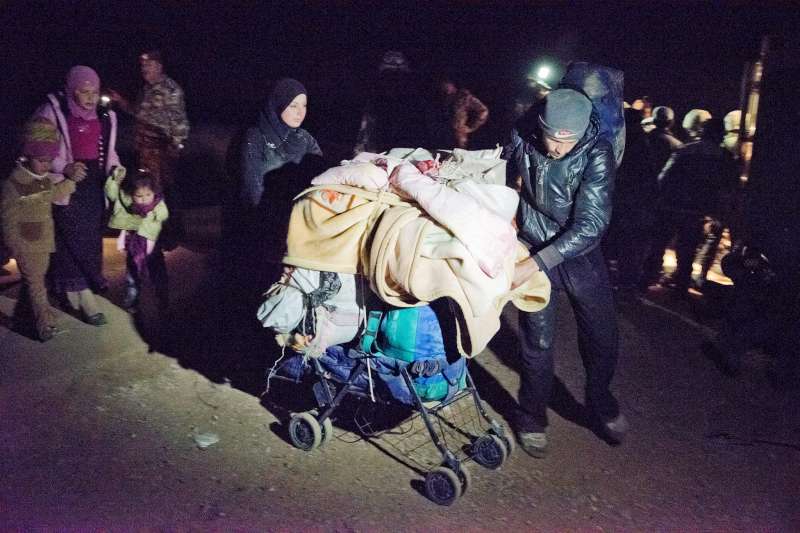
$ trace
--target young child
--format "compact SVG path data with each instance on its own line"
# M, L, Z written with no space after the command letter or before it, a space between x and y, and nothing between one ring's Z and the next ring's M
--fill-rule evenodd
M164 222L169 214L160 189L155 179L145 171L139 171L133 176L126 179L124 169L118 167L107 180L105 186L106 194L113 205L108 227L121 230L117 243L117 249L127 254L126 291L123 306L133 312L137 309L142 280L148 279L153 283L160 308L164 309L168 304L168 283L166 267L163 252L157 242Z
M0 202L0 213L5 241L17 263L23 280L23 291L20 298L20 305L29 304L38 338L43 342L50 340L58 330L55 324L55 317L47 297L45 278L50 262L50 254L55 251L54 226L52 211L52 202L66 200L75 190L76 182L50 173L52 161L59 151L60 137L56 125L46 118L38 117L25 124L22 141L22 156L18 160L16 167L2 185L2 198ZM15 312L15 321L21 320L20 314L22 307L18 306Z

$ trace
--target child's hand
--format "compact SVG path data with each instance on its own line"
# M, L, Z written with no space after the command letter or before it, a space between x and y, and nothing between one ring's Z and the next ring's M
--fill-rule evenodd
M126 168L120 165L115 167L112 171L112 175L114 179L118 182L123 182L126 176L127 172Z
M63 170L63 174L68 178L77 183L81 181L86 178L87 174L87 168L85 164L81 162L75 162L69 164L65 166Z
M146 254L149 255L154 251L155 245L155 241L148 239L147 238L146 249Z

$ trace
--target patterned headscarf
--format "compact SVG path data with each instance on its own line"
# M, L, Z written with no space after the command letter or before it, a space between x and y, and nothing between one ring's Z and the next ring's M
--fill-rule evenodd
M66 82L66 94L70 113L85 120L92 120L97 119L96 109L87 110L80 106L75 99L75 91L87 87L95 88L99 90L100 86L100 80L98 74L89 67L80 65L71 68L67 75Z
M60 136L56 125L51 121L44 117L35 117L25 125L22 137L22 154L29 157L55 157L58 153L60 145Z

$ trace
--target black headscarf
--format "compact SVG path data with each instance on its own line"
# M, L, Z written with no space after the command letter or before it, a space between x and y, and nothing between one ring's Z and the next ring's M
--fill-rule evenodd
M289 134L295 132L297 128L290 128L279 116L297 96L301 94L307 94L305 87L299 81L289 78L285 78L277 81L274 86L267 102L259 116L259 129L266 133L271 129L279 136L281 141L287 141Z

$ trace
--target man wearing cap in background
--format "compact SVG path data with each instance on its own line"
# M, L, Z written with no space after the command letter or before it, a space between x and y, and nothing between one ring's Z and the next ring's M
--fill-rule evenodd
M588 416L594 427L611 443L619 444L629 426L610 388L618 353L618 334L611 287L599 244L611 218L612 193L616 166L612 145L599 137L600 125L598 115L586 95L571 89L557 89L529 111L512 132L512 142L504 149L504 157L508 160L509 184L521 182L520 203L517 218L520 240L529 245L532 256L518 267L519 276L514 283L519 284L537 270L543 270L550 279L554 293L549 305L538 313L520 313L521 339L521 386L519 394L520 412L515 429L522 448L533 457L543 457L547 451L547 405L551 399L555 380L553 355L557 294L562 291L567 293L577 320L580 350L586 374L586 404Z
M703 124L713 117L710 112L706 110L696 108L687 112L682 121L681 126L685 133L685 142L691 142L699 140L702 132Z
M422 93L417 74L413 72L405 55L401 51L389 50L383 56L376 73L369 77L370 94L365 96L366 104L363 111L354 149L356 155L364 151L378 153L395 148L413 148L427 145L427 130L424 109L427 100Z
M185 107L184 92L174 80L166 75L161 53L156 50L149 50L139 56L141 72L145 84L138 96L136 103L132 106L116 92L110 91L111 98L117 102L122 110L134 115L136 121L134 142L139 168L145 168L157 179L167 195L171 196L174 180L175 165L180 152L189 133L189 125Z
M653 109L652 116L648 119L643 120L643 126L649 120L654 129L647 131L647 138L648 154L650 158L651 165L657 175L658 175L673 152L682 146L681 141L673 134L672 129L674 122L674 112L671 108L664 106L658 106Z

